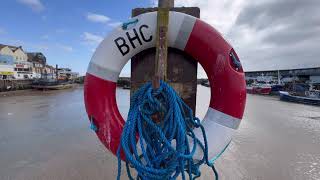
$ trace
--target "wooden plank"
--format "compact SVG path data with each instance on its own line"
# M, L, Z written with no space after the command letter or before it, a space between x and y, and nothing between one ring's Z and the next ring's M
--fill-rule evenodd
M169 14L169 5L173 5L170 7L173 7L174 1L172 0L159 0L159 6L157 16L157 27L156 44L156 48L155 67L155 71L152 82L153 88L159 88L160 86L160 80L162 80L166 81L167 79L167 66L168 44L168 38L167 34L168 32Z
M167 81L179 94L182 98L191 108L195 112L196 99L197 83L197 63L192 57L177 49L171 48L169 47L168 53L167 72ZM142 52L141 52L132 58L131 65L131 94L145 83L151 81L153 76L155 72L155 56L156 48L151 48ZM184 13L200 18L200 9L196 7L182 7L180 8L170 8L171 11L175 11ZM132 17L139 15L143 13L157 11L157 8L137 8L132 10Z

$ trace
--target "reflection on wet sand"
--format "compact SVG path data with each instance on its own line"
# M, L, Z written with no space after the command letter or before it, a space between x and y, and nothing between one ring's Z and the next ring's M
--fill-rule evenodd
M29 180L39 179L54 180L89 180L115 179L117 170L116 158L105 150L93 132L90 130L83 103L83 89L81 87L74 89L58 91L37 92L27 91L13 95L0 96L0 179ZM320 108L311 106L281 102L276 97L270 97L249 95L244 119L229 148L220 159L216 162L221 178L229 180L250 179L265 180L274 179L320 179L320 119ZM198 85L198 92L197 114L203 117L207 107L210 94L209 89ZM129 107L129 90L117 89L117 101L121 114L125 117ZM213 177L210 168L203 167L202 179L208 179Z

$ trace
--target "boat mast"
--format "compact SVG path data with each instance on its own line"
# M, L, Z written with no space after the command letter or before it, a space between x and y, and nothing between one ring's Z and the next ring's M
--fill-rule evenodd
M55 71L56 75L56 79L58 82L58 64L56 64L56 73Z
M278 85L280 85L281 84L280 79L280 73L279 68L277 72L278 80Z

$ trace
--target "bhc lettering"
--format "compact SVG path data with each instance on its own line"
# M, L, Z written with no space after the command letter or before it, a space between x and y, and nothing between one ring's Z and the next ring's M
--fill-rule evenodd
M134 42L136 41L141 45L142 45L142 41L141 40L142 39L144 42L148 42L152 41L152 34L151 36L147 38L143 33L143 29L147 29L150 27L147 25L141 25L139 28L139 35L138 33L136 29L134 27L133 30L133 34L131 34L128 32L126 32L126 35L132 47L132 48L136 48L136 46ZM123 56L124 56L129 53L130 49L130 47L126 41L127 40L123 37L119 37L114 40L114 41L119 50ZM140 39L140 35L142 37Z

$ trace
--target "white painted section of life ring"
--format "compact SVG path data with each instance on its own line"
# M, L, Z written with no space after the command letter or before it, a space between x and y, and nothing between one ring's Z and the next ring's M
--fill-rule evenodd
M148 48L155 47L156 32L157 12L152 12L150 13L142 14L132 19L138 19L138 22L132 27L127 30L123 30L121 26L118 27L107 36L101 43L96 50L92 58L87 72L103 79L111 81L116 82L121 71L123 67L128 61L132 57L136 54ZM184 50L186 44L193 27L196 18L185 14L174 12L170 12L169 28L168 35L168 43L169 47L174 47L179 49ZM123 38L128 46L129 50L124 56L115 43L116 38L120 44L124 41L117 38ZM132 45L127 35L134 37L136 32L140 40L136 39L131 42L134 44L135 48ZM122 47L123 52L125 52L127 47ZM144 39L148 40L152 37L152 41L145 41Z
M217 124L217 119L225 119L232 120L235 118L209 107L206 114L204 118L201 122L205 129L208 143L208 154L209 160L214 160L218 158L232 139L232 137L235 131L235 129L228 127L225 126L218 123ZM204 143L202 133L200 128L194 129L195 136L200 139L202 143ZM197 150L194 156L194 158L200 160L203 156L203 152L198 150ZM199 148L201 147L196 147Z

